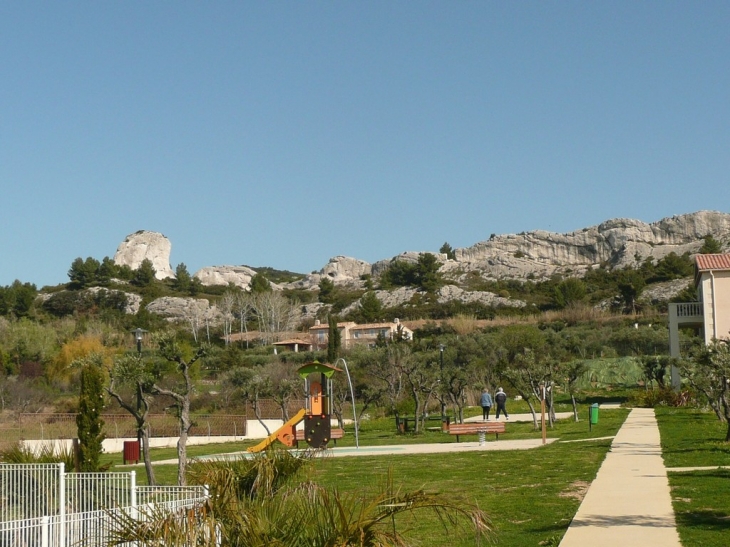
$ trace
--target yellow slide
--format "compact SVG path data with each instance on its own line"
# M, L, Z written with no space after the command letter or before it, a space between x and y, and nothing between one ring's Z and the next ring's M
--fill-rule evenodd
M302 408L299 412L285 423L278 429L256 445L247 449L248 452L260 452L268 447L277 440L279 440L288 447L293 447L296 441L295 436L295 428L297 424L303 420L306 414L306 410Z

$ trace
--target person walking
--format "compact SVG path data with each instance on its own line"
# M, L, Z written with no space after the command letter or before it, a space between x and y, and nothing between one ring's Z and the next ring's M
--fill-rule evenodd
M500 415L500 412L504 413L507 420L509 420L509 416L507 412L506 407L507 396L502 387L499 387L495 395L494 399L496 403L496 419L498 419Z
M487 388L484 388L481 395L480 404L482 408L483 412L483 420L488 422L490 410L493 404L492 397Z

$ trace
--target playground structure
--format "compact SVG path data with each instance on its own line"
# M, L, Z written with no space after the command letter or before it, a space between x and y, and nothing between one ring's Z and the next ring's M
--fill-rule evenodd
M304 381L307 396L306 408L302 409L279 428L253 447L248 448L248 452L259 452L269 447L277 440L289 448L297 446L296 426L303 421L303 436L308 445L313 448L324 449L332 438L331 416L332 385L330 380L335 372L342 372L342 370L332 365L316 361L305 364L296 371ZM310 379L311 375L319 374L319 379L315 376Z

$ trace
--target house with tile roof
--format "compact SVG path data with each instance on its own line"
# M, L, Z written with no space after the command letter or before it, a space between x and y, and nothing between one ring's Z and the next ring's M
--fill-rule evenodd
M390 340L398 338L408 340L413 340L413 331L404 325L397 318L390 322L359 324L352 322L338 322L337 327L341 336L342 347L346 350L358 344L374 345L379 339ZM310 327L309 331L313 348L318 349L326 348L328 340L329 326L316 321L314 326Z
M695 257L695 274L694 281L697 292L697 301L685 303L669 303L669 331L670 353L671 357L680 357L679 328L694 328L707 344L716 339L730 338L730 254L700 254ZM678 371L672 368L672 386L679 387L680 380Z

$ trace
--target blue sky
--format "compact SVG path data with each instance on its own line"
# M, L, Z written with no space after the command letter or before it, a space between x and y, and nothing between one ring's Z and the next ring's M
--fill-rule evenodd
M43 286L66 282L69 266L76 257L110 258L126 235L142 229L163 232L172 242L171 267L184 262L190 271L213 265L267 266L305 273L322 268L332 256L345 255L373 262L407 251L437 251L445 240L455 247L469 246L490 236L539 229L565 233L621 216L651 222L665 217L705 209L726 211L730 165L730 2L438 1L48 2L0 0L0 171L1 197L0 286L19 280Z

